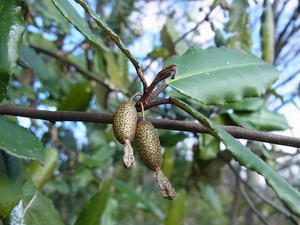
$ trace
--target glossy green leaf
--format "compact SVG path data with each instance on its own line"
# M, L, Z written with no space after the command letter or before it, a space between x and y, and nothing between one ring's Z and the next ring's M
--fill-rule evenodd
M220 212L222 211L222 206L218 196L215 192L213 188L206 180L203 180L199 182L199 186L202 194L204 198L205 198L207 202L209 202L212 207L216 210Z
M158 218L162 220L164 217L164 215L162 211L148 199L143 195L139 193L130 186L122 181L121 180L117 180L113 182L116 189L127 197L128 199L129 200L137 205L144 210L150 212Z
M56 78L54 74L52 72L44 62L40 56L32 49L25 45L21 45L19 61L19 64L30 68L34 71L37 76L45 80L48 80L52 78Z
M242 125L249 129L259 130L264 131L270 131L285 130L289 128L290 128L286 119L283 115L276 112L271 111L266 108L262 108L258 110L253 112L237 112L230 114L229 115L233 121L239 125Z
M178 190L176 198L172 201L171 201L169 206L165 220L165 225L178 225L182 224L184 217L185 210L187 202L186 203L187 198L186 194L184 190Z
M252 152L229 134L219 126L205 116L178 99L172 98L171 97L171 101L179 107L187 112L200 122L204 126L207 128L210 134L221 140L237 161L243 166L251 170L255 171L263 176L270 187L272 187L276 194L289 210L292 213L300 217L300 193L291 186L278 174L266 164L263 160L258 157Z
M27 129L23 127L18 125L17 122L7 119L6 117L0 116L0 148L9 154L19 158L28 159L38 160L39 162L43 163L46 152L45 148L37 138Z
M0 103L6 95L9 79L16 65L19 55L19 47L24 29L25 29L23 14L22 2L19 0L11 0L7 1L3 0L0 3L0 53L1 51L0 58Z
M101 189L92 197L83 210L80 214L75 224L76 225L87 225L85 224L94 225L99 225L101 220L102 215L106 207L110 194L111 180L104 180L102 183Z
M264 60L272 64L273 64L274 58L274 46L275 37L274 39L275 27L274 21L273 10L271 4L269 0L264 0L264 11L262 15L261 22L262 22L260 34L261 34L262 57Z
M55 168L56 168L58 159L58 153L57 149L53 148L48 148L47 151L45 158L45 162L43 166L38 163L33 161L28 165L27 170L29 175L30 175L33 182L38 189L40 188L53 176Z
M192 47L184 54L180 56L174 56L166 61L164 65L176 64L177 68L176 77L167 81L169 85L177 91L185 96L193 99L205 104L212 105L210 104L222 105L226 103L231 103L239 101L246 97L256 97L261 95L275 82L280 73L271 65L253 55L236 50L224 48L219 48L211 47L206 49L202 49L198 47Z
M263 105L263 99L259 98L246 98L242 100L242 101L234 103L227 104L221 107L224 109L232 109L235 111L255 111L262 107Z
M34 195L28 200L21 200L18 204L12 211L10 218L10 225L45 225L43 224L52 225L64 225L64 224L54 206L52 201L46 197L42 195L39 191L36 191Z
M85 1L81 0L74 0L83 7L87 14L89 14L103 31L108 35L111 39L130 60L135 66L139 66L139 62L137 60L131 53L123 42L117 34L100 18L88 5ZM57 1L61 1L59 0L54 0Z
M91 43L103 50L108 50L108 49L103 42L97 35L93 34L87 22L81 17L77 11L73 6L68 0L52 0L52 1L57 8L62 14L64 16L85 36Z
M28 177L26 173L22 163L20 159L14 157L0 150L0 204L0 216L6 218L4 217L8 217L11 211L18 203L23 196L22 192L22 188L28 179Z
M59 104L58 106L58 110L65 111L85 111L88 106L92 96L93 95L92 90L92 83L90 82L83 82L85 83L78 84L72 87L70 91L63 99Z

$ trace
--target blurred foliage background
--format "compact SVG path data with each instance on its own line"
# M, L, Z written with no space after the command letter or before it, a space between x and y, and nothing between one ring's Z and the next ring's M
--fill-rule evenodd
M294 224L289 215L271 190L260 176L239 166L217 140L207 134L196 134L164 130L159 130L164 156L163 170L179 193L175 201L167 201L160 196L153 174L139 162L134 169L128 170L123 167L121 146L114 138L111 125L79 122L59 122L52 124L47 121L19 118L20 124L25 125L39 138L48 149L45 168L34 162L27 162L26 167L34 183L54 204L65 224L98 224L111 225L115 224L172 225L262 224L255 209L271 224ZM298 44L300 23L298 1L276 0L272 1L236 0L195 1L191 0L121 0L103 1L88 0L89 4L123 40L141 64L149 81L160 71L164 60L175 54L183 54L190 46L199 45L205 48L209 46L224 46L250 52L275 65L282 73L281 78L263 98L222 106L205 106L187 99L190 104L219 124L228 125L244 125L249 128L266 131L285 130L293 127L280 112L299 109L299 94L300 48ZM141 91L141 85L133 67L125 56L75 2L69 1L80 17L84 18L96 39L101 45L90 42L64 17L50 0L24 0L26 30L24 34L17 68L13 74L5 101L15 105L39 109L114 113L117 106L131 95ZM293 186L299 190L299 150L249 141L244 141L246 145L277 171ZM146 117L185 120L190 118L177 108L164 105L147 110ZM177 96L169 88L158 97ZM91 78L91 74L106 82L100 83ZM79 214L84 210L91 212L90 216ZM81 220L76 219L81 215Z

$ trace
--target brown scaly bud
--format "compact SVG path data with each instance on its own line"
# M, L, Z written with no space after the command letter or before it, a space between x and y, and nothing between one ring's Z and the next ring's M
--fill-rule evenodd
M135 107L131 102L131 100L121 104L117 109L114 115L113 124L113 131L116 138L120 143L124 144L124 149L123 147L124 155L123 160L125 168L132 168L134 165L134 155L132 147L130 142L132 142L135 136L136 129L137 123L137 111Z
M158 134L151 122L147 121L140 121L137 125L135 139L137 146L139 156L141 160L150 170L155 171L157 181L160 188L160 193L164 198L172 200L176 196L176 192L170 183L168 179L161 170L162 161L161 148Z

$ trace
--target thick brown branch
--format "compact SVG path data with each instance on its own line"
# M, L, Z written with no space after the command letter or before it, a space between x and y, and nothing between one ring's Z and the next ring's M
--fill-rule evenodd
M77 121L99 123L104 123L111 124L113 120L113 114L93 113L84 112L64 111L55 111L39 110L19 107L8 105L0 105L0 115L11 115L39 119L47 120L51 122L62 121ZM233 126L222 126L226 131L236 138L243 139L265 142L275 144L288 146L300 148L300 138L291 137L287 136L274 134L270 133L251 130L245 128ZM176 120L160 119L153 119L147 118L147 120L151 121L156 128L161 129L184 131L198 133L208 133L207 129L200 124L195 122L181 121Z

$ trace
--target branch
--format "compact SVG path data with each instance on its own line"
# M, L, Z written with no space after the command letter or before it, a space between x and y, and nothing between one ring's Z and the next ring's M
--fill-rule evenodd
M243 185L264 202L269 205L277 211L282 214L287 218L294 224L297 225L298 223L296 219L296 218L287 211L279 206L271 200L264 195L257 191L248 183L243 179L240 177L239 172L235 170L235 168L231 165L230 161L229 161L220 154L218 154L218 157L222 159L225 163L226 162L230 169L236 177Z
M239 184L238 186L241 193L244 198L248 204L250 208L253 212L261 221L263 223L266 225L270 225L270 224L257 209L252 201L250 197L244 189L240 183Z
M172 46L174 46L182 40L189 34L194 31L197 30L197 29L203 22L208 21L210 14L211 16L212 11L210 11L206 14L205 18L197 23L196 24L193 28L186 32L182 35L175 41L174 42Z
M9 105L0 105L0 115L9 115L25 117L39 119L47 120L53 123L57 121L77 121L98 123L102 123L111 124L113 121L113 114L93 113L86 112L64 111L57 111L39 110L20 107L13 106ZM226 131L236 138L244 139L269 143L300 148L300 138L291 137L287 136L274 134L265 132L257 131L235 126L222 126ZM147 118L147 120L151 121L156 128L161 129L184 131L196 133L208 133L208 131L205 127L198 123L194 122L164 119L155 119Z

